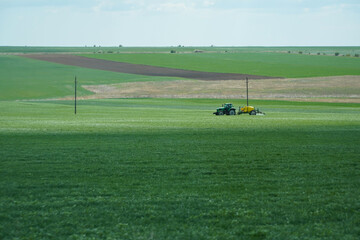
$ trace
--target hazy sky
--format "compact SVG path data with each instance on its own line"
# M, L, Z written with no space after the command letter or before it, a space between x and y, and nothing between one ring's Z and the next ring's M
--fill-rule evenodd
M197 46L300 46L319 45L360 46L360 0L0 0L0 45L15 46L82 46L87 45L116 46L120 44L127 46L170 46L174 45Z

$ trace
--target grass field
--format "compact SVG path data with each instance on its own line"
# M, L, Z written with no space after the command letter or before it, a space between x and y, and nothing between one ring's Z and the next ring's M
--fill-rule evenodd
M118 84L147 81L162 81L185 82L170 78L148 77L87 69L33 60L12 55L0 55L0 239L265 239L358 239L360 232L360 148L360 105L353 103L321 103L251 100L251 104L265 112L266 116L213 116L215 109L226 101L239 106L244 100L200 99L113 99L79 100L78 114L74 115L73 101L53 100L73 94L74 75L78 76L81 85ZM266 53L267 48L240 48L249 58L245 65L249 69L261 59L265 59L259 71L276 73L269 66L278 70L279 75L299 75L298 67L310 74L339 73L345 71L345 75L358 74L358 58L354 58L275 53ZM176 64L185 61L184 67L189 67L192 61L197 68L210 68L229 71L243 61L240 52L233 53L175 54L153 54L154 62ZM315 94L338 87L338 79L326 79L316 82L316 89L310 79L283 80L276 83L278 93L300 92L309 89ZM343 89L333 90L335 94L355 94L358 85L352 83L358 78L349 78L350 85ZM120 54L95 55L120 61ZM35 51L64 52L62 48L43 48ZM133 60L149 61L147 54L138 54ZM21 48L0 47L0 51L17 51ZM297 80L296 88L289 89L287 84ZM80 87L80 96L91 94ZM223 56L229 57L227 64L222 64ZM256 88L262 81L249 83ZM284 63L291 58L294 66ZM83 52L76 49L66 49L70 52ZM137 48L138 53L150 49ZM32 48L24 49L31 52L36 50ZM323 48L326 52L335 49ZM271 81L266 89L270 91ZM188 81L195 85L200 82ZM353 48L345 51L358 51Z
M17 56L0 55L0 100L34 99L55 98L73 95L74 90L74 79L76 75L80 85L87 85L106 84L126 82L147 81L170 81L177 78L165 77L153 77L104 71L77 67L58 64L30 59ZM79 95L86 95L91 93L79 87Z
M0 105L0 172L0 239L7 239L191 239L356 239L360 233L360 178L359 169L360 110L358 104L304 103L266 101L254 101L254 105L261 106L267 116L213 116L212 112L221 101L217 100L141 99L117 99L109 100L83 101L79 103L78 115L74 116L72 102L62 101L38 102L23 102L3 101Z
M348 75L360 75L360 58L354 58L327 56L307 55L266 52L244 52L242 53L209 53L187 54L169 54L157 53L135 54L87 54L82 56L114 61L125 62L183 69L211 72L236 73L290 78L305 77L335 76Z

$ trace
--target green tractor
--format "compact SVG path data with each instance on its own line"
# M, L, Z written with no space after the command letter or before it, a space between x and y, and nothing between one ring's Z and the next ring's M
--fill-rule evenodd
M249 106L248 93L248 78L246 78L246 89L247 105L243 107L239 107L239 111L238 112L239 116L241 114L247 113L250 115L266 115L258 109L256 109L252 106ZM227 104L223 104L222 107L217 108L216 112L215 112L212 114L219 115L225 115L223 114L230 115L236 115L236 110L232 104L230 103L225 103Z
M236 110L231 103L226 103L222 105L222 107L217 108L216 112L215 112L212 114L219 115L225 115L223 114L230 115L236 115Z

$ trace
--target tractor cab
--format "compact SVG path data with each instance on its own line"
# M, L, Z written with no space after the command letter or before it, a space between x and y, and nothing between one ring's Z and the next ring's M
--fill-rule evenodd
M226 103L224 107L226 109L231 109L233 107L232 103Z

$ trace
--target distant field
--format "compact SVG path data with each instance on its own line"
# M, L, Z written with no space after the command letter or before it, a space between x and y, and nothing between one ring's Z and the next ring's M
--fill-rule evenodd
M88 90L100 93L92 98L121 97L184 97L197 98L201 97L232 98L239 98L244 99L244 83L228 81L222 82L207 82L173 81L181 79L170 77L159 77L128 74L77 67L41 61L10 55L0 55L0 100L36 99L72 97L74 92L74 77L77 76L79 84L78 96L88 96L94 94ZM328 101L359 102L359 84L358 77L340 77L327 78L307 78L255 81L250 84L250 90L251 98L260 99L294 99L306 101ZM90 55L98 58L118 60L125 57L124 61L134 58L134 60L145 59L150 62L155 62L156 58L165 63L172 67L182 64L188 66L183 62L192 61L194 66L205 67L201 70L210 70L205 63L214 63L214 69L231 71L230 67L234 67L241 61L236 57L242 54L218 54L206 53L204 54L102 54ZM276 53L248 53L255 63L257 56L262 55L290 56L294 58L302 57L309 58L322 58L331 59L333 65L338 60L352 63L330 67L330 62L326 68L325 61L321 63L323 67L324 73L329 74L335 69L343 71L350 69L345 75L350 75L351 71L359 70L351 67L360 60L356 58L344 58L320 56L306 56ZM294 74L297 70L305 71L304 61L297 64L293 61L293 68L289 67L285 69L288 75ZM232 55L232 60L226 60L232 64L224 64L220 58ZM263 69L258 68L257 73L267 74L259 70L266 70L272 63L266 62ZM268 57L268 61L277 62L281 65L279 59ZM307 74L312 73L307 68ZM149 82L135 84L134 82ZM86 89L80 86L86 85ZM165 61L171 59L175 61ZM290 69L295 71L290 73Z
M360 58L325 56L266 52L244 52L240 53L211 53L183 54L157 53L135 54L87 54L82 56L107 60L165 67L209 72L236 73L277 77L295 78L300 77L340 76L343 75L360 75Z
M359 170L360 109L358 104L300 103L268 101L251 101L254 105L266 112L266 116L215 116L211 113L225 100L133 99L79 101L78 116L73 115L73 101L25 102L1 101L0 106L0 235L0 239L151 239L232 239L356 239L360 233L360 181Z
M176 79L168 77L153 77L138 75L118 73L84 68L70 66L29 59L16 56L0 55L0 100L33 99L38 99L62 97L70 95L72 96L74 91L74 77L77 76L79 82L79 86L86 84L94 85L99 84L105 84L140 81L170 81ZM79 87L79 95L92 94L88 91Z
M115 84L99 85L83 85L84 88L96 94L82 97L86 99L119 98L142 98L146 97L153 98L221 98L239 99L245 105L246 95L246 85L245 81L233 80L221 81L176 80L178 81L136 82L127 82ZM274 99L298 101L312 101L339 102L360 103L360 76L344 76L340 77L301 78L287 79L276 79L254 80L249 80L249 91L250 99Z
M290 47L292 46L284 47L225 47L227 46L219 47L210 47L188 46L148 47L100 47L96 45L96 47L92 46L82 47L44 47L22 46L0 46L0 53L168 53L171 51L175 51L178 53L190 53L199 50L207 52L231 52L235 53L244 52L252 53L257 52L276 52L296 54L302 53L303 54L325 54L334 56L335 53L339 53L340 56L345 55L353 56L356 54L360 54L360 46L348 47Z

